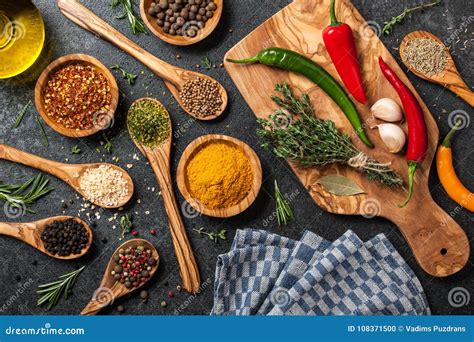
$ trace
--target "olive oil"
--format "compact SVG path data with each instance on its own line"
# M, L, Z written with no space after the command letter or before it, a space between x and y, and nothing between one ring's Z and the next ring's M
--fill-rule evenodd
M40 55L44 44L45 37L44 24L40 13L30 0L0 0L0 79L13 77L21 73L30 67L37 59Z

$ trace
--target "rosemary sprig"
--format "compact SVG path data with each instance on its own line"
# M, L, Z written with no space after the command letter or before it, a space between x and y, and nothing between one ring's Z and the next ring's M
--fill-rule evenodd
M122 240L125 236L125 234L130 233L133 227L132 218L131 214L127 213L120 218L121 234L121 236Z
M84 270L85 266L84 266L74 271L60 276L57 281L50 283L38 286L37 294L41 295L37 302L38 307L48 302L48 310L51 310L59 301L62 296L64 296L64 299L68 299L72 288L74 285L79 274Z
M21 123L31 104L31 100L29 100L24 106L19 113L17 117L13 126L13 128L18 128Z
M389 186L399 186L403 184L403 179L390 168L388 163L381 163L369 157L357 149L352 143L349 136L338 131L333 121L320 119L315 116L308 94L304 94L299 98L294 96L289 84L284 83L276 85L276 90L282 93L283 97L272 96L273 101L280 107L270 116L269 120L257 119L262 127L257 130L257 134L262 140L262 147L267 148L271 147L277 156L299 164L304 167L320 166L336 163L347 165L365 173L369 179L378 180Z
M35 116L35 119L39 129L40 133L42 137L43 143L44 146L48 147L49 145L49 141L47 136L43 125L38 117L39 116Z
M442 1L443 0L435 0L431 2L426 4L422 4L418 6L411 8L405 8L403 12L400 14L391 18L389 21L385 21L384 24L382 31L385 34L389 34L392 30L395 25L402 22L406 17L411 15L414 12L424 10L431 7L439 5Z
M76 145L71 148L71 153L74 154L80 154L81 152L81 150L78 145Z
M277 182L275 179L275 190L276 206L276 210L277 218L279 225L285 225L289 222L288 221L294 218L293 210L290 206L288 201L280 190Z
M145 26L139 15L134 11L135 0L112 0L111 6L114 8L120 5L123 7L123 14L114 18L121 20L127 18L129 23L132 34L136 35L140 33L148 34L145 28Z
M207 56L205 57L201 60L201 62L206 70L210 70L211 69L213 65L210 59Z
M30 213L36 213L26 207L33 205L41 197L52 191L48 186L49 181L43 174L39 174L22 184L7 184L0 181L0 200L9 203L13 207L17 208L20 210L24 210Z
M117 70L118 70L127 81L129 85L134 85L137 77L139 76L128 72L119 65L117 64L116 64L110 69Z
M226 235L227 231L222 229L223 230L218 230L209 232L203 227L199 228L201 229L192 229L200 235L204 235L208 237L208 238L216 243L220 240L225 240L227 239Z

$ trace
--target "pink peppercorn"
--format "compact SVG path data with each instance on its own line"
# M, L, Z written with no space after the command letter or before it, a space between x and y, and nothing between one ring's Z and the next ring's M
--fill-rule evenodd
M156 230L152 229L148 232L152 235L156 235Z
M174 298L174 293L171 291L168 292L168 297L172 298L173 296Z
M130 233L134 236L138 236L139 232L138 234L138 231L134 230Z

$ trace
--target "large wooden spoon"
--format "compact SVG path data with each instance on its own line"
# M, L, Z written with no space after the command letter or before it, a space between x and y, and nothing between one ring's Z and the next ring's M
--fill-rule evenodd
M222 100L222 104L219 113L203 117L198 116L193 113L184 106L180 96L180 92L183 86L187 81L198 78L205 78L217 82L212 78L206 75L177 67L161 60L151 54L120 33L91 11L75 0L57 0L58 7L63 14L72 21L85 29L110 42L119 48L132 56L141 62L151 70L159 77L163 79L166 85L184 111L199 120L211 120L216 118L223 113L227 105L228 99L226 91L223 86L219 84L219 90Z
M163 144L153 148L146 147L138 141L134 140L134 142L138 148L147 158L150 163L160 187L171 230L172 239L180 270L180 274L183 282L183 288L193 294L199 292L200 282L200 277L197 265L185 229L176 201L172 186L172 182L170 172L170 158L172 139L172 133L170 128L169 138ZM140 101L154 101L165 108L157 99L143 98L133 102L132 107ZM168 124L171 126L171 120Z
M14 223L0 222L0 235L4 235L9 236L24 242L51 257L64 260L70 260L79 258L86 254L90 248L93 238L93 233L89 226L83 221L81 219L68 216L56 216L32 222L24 223ZM79 254L72 254L68 256L60 256L49 252L45 247L41 239L41 235L45 228L56 220L62 221L67 219L72 219L82 224L88 232L89 238L87 245L83 248Z
M126 171L116 165L105 163L79 164L66 164L53 161L28 153L4 144L0 144L0 159L8 160L14 162L20 163L45 172L55 176L65 182L85 198L94 204L101 207L108 208L116 208L121 207L129 201L133 195L134 189L134 185L132 179ZM90 199L87 196L81 188L79 184L79 179L87 169L96 168L102 165L106 165L122 173L123 177L127 183L128 194L115 205L109 206L105 206Z
M152 252L152 256L157 262L150 272L150 276L147 281L149 281L157 271L159 264L159 255L155 247L148 241L141 239L133 239L124 243L118 247L110 259L105 271L99 288L95 291L92 299L81 312L81 315L94 315L107 306L111 305L116 300L142 287L145 283L137 287L130 289L120 282L115 280L111 274L111 273L115 266L114 257L118 255L120 249L126 249L129 247L135 247L142 246L146 249L150 249Z
M429 32L423 31L414 31L405 36L400 45L400 49L399 50L401 58L406 67L417 76L433 83L439 84L455 93L465 101L472 106L474 106L474 93L461 77L457 69L449 50L438 37ZM404 58L404 50L413 39L419 39L421 38L432 39L445 46L447 61L445 68L442 72L435 74L425 74L418 71L406 62Z

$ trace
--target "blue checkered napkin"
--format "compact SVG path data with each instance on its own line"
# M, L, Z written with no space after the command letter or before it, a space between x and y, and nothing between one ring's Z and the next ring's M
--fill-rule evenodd
M295 245L296 241L263 231L247 230L239 230L234 240L233 247L230 252L219 256L216 268L216 280L214 288L214 305L211 314L218 315L253 315L260 307L288 259Z
M416 313L410 301L404 294L401 288L394 282L359 238L352 231L348 231L334 242L311 266L304 274L302 278L297 282L286 292L280 292L278 297L269 298L275 304L267 315L393 315L412 314Z

